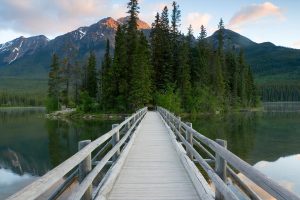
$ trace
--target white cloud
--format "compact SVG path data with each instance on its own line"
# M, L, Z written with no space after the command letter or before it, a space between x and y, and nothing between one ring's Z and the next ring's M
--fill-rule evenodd
M300 49L300 39L299 41L295 41L292 45L293 49L294 48ZM300 160L300 156L299 156L296 158Z
M122 5L114 4L109 0L42 0L44 1L36 0L1 0L0 9L0 27L4 27L0 31L6 29L14 30L16 32L21 32L33 35L39 34L52 35L56 35L70 31L81 26L88 25L108 16L116 17L125 16L126 4Z
M183 26L185 27L181 27L185 29L190 25L192 25L194 32L199 32L200 30L201 25L204 25L207 29L207 26L209 22L211 19L211 15L206 13L191 12L193 13L188 13L183 22Z
M264 2L266 3L258 4L254 4L244 7L233 16L230 21L229 24L230 27L238 27L242 25L244 25L250 22L254 22L266 17L274 17L277 19L284 20L284 17L282 9L275 5L269 2Z

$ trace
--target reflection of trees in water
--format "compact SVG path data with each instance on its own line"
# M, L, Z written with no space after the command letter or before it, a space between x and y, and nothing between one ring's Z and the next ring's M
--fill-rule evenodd
M257 122L257 118L256 113L242 113L240 114L216 115L202 117L192 121L193 123L193 127L204 135L212 139L222 139L227 140L228 144L228 148L233 152L242 158L249 162L251 161L248 156L250 152L255 144L255 127Z
M89 139L94 140L111 129L111 124L116 123L113 121L85 121L67 122L56 120L47 120L46 125L48 132L48 141L49 139L48 148L51 166L52 168L56 166L77 152L78 145L78 141Z
M278 158L299 153L300 129L300 113L272 113L250 112L245 113L237 113L225 115L220 115L204 116L192 121L193 123L193 127L209 138L214 139L218 138L227 140L229 149L243 159L251 164L255 164L257 162L262 160L271 161L277 160Z

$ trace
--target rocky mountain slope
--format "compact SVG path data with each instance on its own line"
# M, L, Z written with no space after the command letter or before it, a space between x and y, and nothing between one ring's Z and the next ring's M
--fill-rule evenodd
M110 17L103 19L96 23L86 27L81 27L75 30L60 36L59 36L52 40L47 39L45 36L39 36L28 38L21 37L9 42L0 45L0 76L12 76L35 77L46 77L49 67L52 53L56 52L61 58L67 55L71 55L80 60L81 60L88 55L90 51L94 51L99 60L103 57L106 41L108 38L111 42L112 48L114 45L115 34L119 24L123 25L129 18L121 18L117 20ZM149 32L150 26L145 22L139 20L138 25L139 29Z

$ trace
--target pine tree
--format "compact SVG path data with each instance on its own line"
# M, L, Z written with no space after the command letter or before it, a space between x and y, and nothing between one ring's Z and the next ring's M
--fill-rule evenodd
M110 43L108 39L107 40L106 45L106 49L102 63L101 69L100 72L100 89L99 93L100 99L100 103L102 104L103 108L103 110L106 110L107 107L110 107L110 102L112 99L113 90L112 87L113 85L111 84L112 80L115 77L112 77L112 62L110 54Z
M186 41L182 41L180 46L181 52L180 50L178 59L179 61L178 63L180 75L180 77L178 81L179 85L179 87L182 99L182 103L184 108L190 110L190 106L191 88L191 76L190 78L191 70L189 64L189 51L188 44Z
M128 103L129 89L130 91L129 85L131 76L129 70L127 62L127 56L126 35L125 28L120 26L118 26L118 27L115 38L116 43L115 44L115 50L112 69L112 75L111 84L112 90L111 95L114 96L113 101L110 102L110 107L116 107L117 105L117 110L124 111L128 110Z
M198 40L203 42L204 40L207 36L207 32L205 27L203 26L205 25L201 25L201 28L199 29L201 29L199 38L200 39Z
M147 40L141 31L139 38L141 38L140 39L138 47L138 54L136 62L137 66L134 66L134 69L131 81L130 100L129 98L130 106L133 109L137 109L144 106L149 103L152 97L151 96L152 87L151 76L151 67L150 54Z
M218 53L221 55L223 53L224 45L224 28L225 30L223 19L221 18L219 23L218 26L219 31L218 32Z
M173 82L174 81L173 76L174 78L174 72L171 61L172 56L171 51L170 31L169 28L169 15L168 8L165 6L161 14L160 20L161 34L157 37L160 37L161 47L162 55L162 61L161 66L164 72L163 75L163 83L165 86Z
M47 107L48 111L51 111L59 109L59 105L60 87L59 66L59 59L57 55L55 54L53 54L52 58L52 62L50 66L50 69L48 83L48 98Z
M177 80L179 80L181 75L180 74L180 70L178 64L179 60L178 60L181 49L180 48L180 32L179 30L181 18L181 12L179 8L179 6L174 0L172 4L171 24L170 35L171 45L171 62L172 68L174 72L174 81L177 82L177 86L179 86L179 84Z
M88 62L86 74L86 87L88 93L90 97L96 98L97 92L97 80L96 63L96 58L95 54L91 52L89 58L88 57Z
M247 73L244 59L242 50L240 52L238 58L238 68L239 74L238 95L240 99L242 105L244 106L246 103L247 97L246 84L247 86L246 80L247 82L246 77Z
M198 38L197 53L197 58L196 63L197 67L192 72L193 76L192 77L194 85L195 86L197 85L208 86L209 82L209 73L210 69L208 64L209 56L209 50L208 45L206 41L207 33L205 28L202 24L200 34Z
M152 53L151 57L151 61L153 66L154 71L153 76L155 90L159 90L160 91L164 89L164 79L163 77L164 71L162 67L161 63L163 63L163 53L162 40L162 36L161 38L162 33L161 22L159 13L157 13L155 19L154 23L152 25L150 36L151 53Z

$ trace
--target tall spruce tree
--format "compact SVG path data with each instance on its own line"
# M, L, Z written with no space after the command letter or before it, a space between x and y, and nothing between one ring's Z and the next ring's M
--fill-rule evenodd
M86 89L90 97L96 98L97 92L97 80L96 63L96 57L94 53L92 52L91 52L89 57L88 60L86 76Z
M178 85L177 79L178 80L180 77L180 70L178 64L179 60L178 60L180 52L180 33L179 29L181 20L181 12L179 8L179 6L174 0L172 4L171 24L170 34L171 44L171 54L172 52L171 62L174 73L174 79L176 83L177 81L177 87Z
M119 26L118 27L115 38L115 50L112 69L112 77L111 82L112 92L113 93L109 94L113 96L113 102L111 99L110 103L110 107L116 107L118 111L123 111L125 112L128 108L128 99L130 87L129 83L131 78L130 69L128 68L127 57L127 49L126 32L125 27Z
M163 70L164 71L163 76L163 82L165 86L173 82L174 81L173 76L174 78L174 72L173 67L171 61L172 56L171 51L170 31L169 26L169 14L167 6L165 6L161 14L160 20L161 34L157 37L160 37L162 52L162 63L160 63Z
M154 72L153 75L154 84L155 90L159 91L163 91L165 89L164 76L165 71L162 65L163 62L164 64L164 55L163 53L165 48L163 43L164 37L162 37L163 33L161 25L161 20L159 12L158 14L157 12L154 23L153 22L152 27L150 35L151 55L151 60Z
M110 54L110 43L108 39L107 40L106 45L106 49L102 63L101 69L100 72L100 91L99 89L100 102L102 105L105 111L108 106L109 108L109 104L112 99L113 90L112 88L111 79L115 78L113 77L112 76L112 62Z
M47 107L48 111L51 111L59 109L60 86L59 67L59 59L57 55L55 54L53 54L52 58L52 62L50 66L50 69L48 83L48 98Z
M129 101L132 109L137 109L144 106L150 102L152 97L151 94L152 85L151 78L151 65L150 54L148 44L148 42L146 38L143 34L144 33L140 32L138 50L138 56L137 54L136 62L137 66L134 67L134 70L132 75Z
M202 24L201 27L200 35L199 35L197 43L198 43L197 48L197 61L196 59L197 66L192 73L192 81L194 86L202 85L203 86L208 86L209 82L209 67L208 63L209 57L209 49L208 44L206 41L207 33L205 28Z

